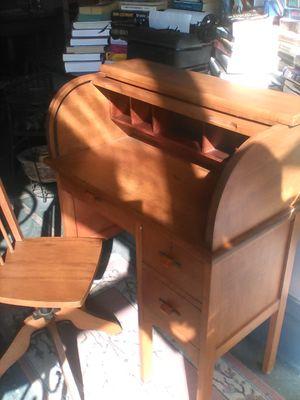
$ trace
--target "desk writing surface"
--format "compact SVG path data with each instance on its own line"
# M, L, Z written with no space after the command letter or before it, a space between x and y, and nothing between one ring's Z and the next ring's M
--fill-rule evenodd
M195 164L188 163L166 154L159 149L133 138L126 137L95 148L82 150L69 155L52 159L51 164L60 174L72 180L81 188L130 212L138 218L150 220L163 226L174 234L188 243L196 246L203 242L206 219L213 189L217 178L216 174Z

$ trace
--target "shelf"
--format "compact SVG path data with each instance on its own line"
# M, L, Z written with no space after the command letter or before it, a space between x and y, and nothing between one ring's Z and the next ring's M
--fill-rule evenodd
M128 135L160 148L175 156L213 170L219 170L223 168L224 163L235 151L242 143L245 139L243 136L230 131L186 116L133 98L128 96L105 89L103 92L110 102L110 114L112 121L122 129Z
M202 153L201 151L195 150L189 145L169 138L165 136L155 135L152 130L150 125L146 123L142 123L137 125L132 125L130 120L125 116L120 117L112 117L112 121L116 123L121 128L130 136L137 138L145 142L167 151L171 154L188 161L211 170L218 170L222 169L220 163L229 156L224 153L216 151L210 151L206 153Z

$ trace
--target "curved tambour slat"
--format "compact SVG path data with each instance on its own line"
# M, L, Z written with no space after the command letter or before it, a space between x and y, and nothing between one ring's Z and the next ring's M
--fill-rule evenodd
M214 193L207 226L207 241L213 250L229 247L235 239L284 210L289 209L298 200L300 192L300 127L289 128L282 125L278 125L270 128L245 142L232 157L224 169Z

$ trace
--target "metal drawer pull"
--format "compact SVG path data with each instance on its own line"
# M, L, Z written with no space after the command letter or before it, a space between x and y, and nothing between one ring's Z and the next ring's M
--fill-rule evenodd
M173 257L166 253L162 251L159 252L159 253L162 259L162 262L163 266L167 268L172 267L181 268L181 263L173 258Z
M176 314L178 316L180 316L180 313L173 307L167 302L160 298L159 297L160 304L161 302L160 308L165 314L169 315Z

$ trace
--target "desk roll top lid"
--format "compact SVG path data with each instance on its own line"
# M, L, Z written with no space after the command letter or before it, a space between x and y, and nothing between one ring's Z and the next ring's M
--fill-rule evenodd
M300 184L300 97L269 90L255 90L232 84L214 77L140 60L131 60L103 66L102 72L76 78L61 88L51 103L49 115L49 145L51 157L50 164L67 180L75 184L85 185L86 191L96 193L99 199L109 199L149 225L158 226L188 246L218 253L222 252L244 240L255 231L288 217L297 209Z

